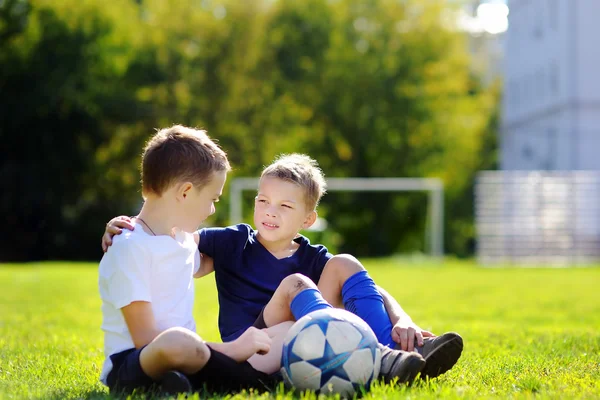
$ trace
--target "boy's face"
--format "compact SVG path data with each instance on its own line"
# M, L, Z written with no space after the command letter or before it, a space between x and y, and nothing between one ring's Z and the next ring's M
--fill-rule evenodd
M255 200L254 219L254 223L261 236L265 239L270 241L285 240L291 240L302 229L308 228L314 221L316 214L313 210L308 209L305 202L305 194L304 189L294 183L273 177L264 177L260 180L258 193Z
M186 222L182 229L189 232L197 230L204 220L215 212L215 205L222 193L224 184L226 179L226 171L213 172L212 178L207 184L200 188L193 187L186 192L183 210L183 218Z

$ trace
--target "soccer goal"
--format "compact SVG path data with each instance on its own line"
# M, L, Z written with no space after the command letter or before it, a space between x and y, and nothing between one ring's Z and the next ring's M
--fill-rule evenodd
M426 224L429 255L436 257L443 257L443 228L444 212L443 208L444 198L444 189L442 181L436 178L327 178L327 192L339 191L400 192L410 192L419 191L428 193L428 223ZM258 186L258 178L235 178L231 181L230 190L230 223L238 223L242 221L242 195L243 191L251 190L256 191Z

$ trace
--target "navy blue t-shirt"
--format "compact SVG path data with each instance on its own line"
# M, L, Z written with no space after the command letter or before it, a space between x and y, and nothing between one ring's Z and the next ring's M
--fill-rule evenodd
M301 235L294 240L300 245L294 255L278 260L258 241L255 230L246 223L224 228L207 228L199 230L200 236L199 251L214 259L214 266L219 302L219 328L222 340L226 342L236 339L249 327L253 325L260 312L269 301L282 280L287 276L294 273L302 273L317 284L325 265L332 256L323 245L311 245L308 239Z

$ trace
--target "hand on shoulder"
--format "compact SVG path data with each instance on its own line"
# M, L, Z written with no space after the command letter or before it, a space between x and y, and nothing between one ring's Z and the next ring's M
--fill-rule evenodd
M101 244L103 252L106 252L112 244L112 238L116 235L122 234L122 229L134 230L134 219L130 217L126 216L119 216L112 219L106 224L105 231L103 235Z

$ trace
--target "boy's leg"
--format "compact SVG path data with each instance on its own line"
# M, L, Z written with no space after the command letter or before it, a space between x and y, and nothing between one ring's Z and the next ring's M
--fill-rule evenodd
M256 369L247 361L239 363L226 355L209 347L210 355L209 362L199 371L189 377L194 391L200 391L205 390L210 394L227 394L246 389L257 389L262 391L269 390L273 387L275 382L270 375Z
M348 255L336 255L327 263L320 278L318 286L326 300L337 307L343 307L359 316L368 323L375 333L380 343L395 350L390 352L382 348L383 357L389 356L388 362L382 361L382 372L386 365L395 365L395 360L399 355L397 351L398 346L391 337L392 325L381 294L374 282L360 262L355 257ZM457 361L462 351L462 339L459 335L452 333L433 338L427 338L423 347L415 347L415 351L422 355L427 362L422 371L422 377L434 377L449 370ZM418 363L417 359L412 362Z
M158 335L151 343L140 349L135 349L111 356L114 366L107 380L111 391L121 391L130 392L138 388L147 389L157 386L163 391L172 393L189 391L192 387L184 374L194 373L203 368L210 356L210 352L207 346L198 335L184 328L171 328Z
M206 366L197 373L190 377L196 391L206 388L209 392L228 393L254 388L263 391L273 390L282 380L281 375L275 373L279 371L284 338L293 322L288 321L269 328L265 328L272 340L270 352L263 355L255 354L245 362L239 363L223 354L211 349L211 356Z
M177 372L183 373L191 385L189 389L200 390L205 387L210 391L227 393L252 388L265 388L263 383L269 380L269 372L279 367L279 360L272 360L273 355L262 360L262 364L257 361L257 365L263 365L267 373L256 369L248 362L239 363L227 356L211 348L195 333L182 328L172 328L157 336L153 341L140 352L139 363L141 368L147 376L159 381L169 378L170 382L177 383ZM273 336L283 336L289 327L284 325L273 328ZM283 339L276 338L282 343Z
M271 348L269 352L263 355L259 354L255 354L247 360L253 368L269 375L279 371L284 340L287 333L293 324L293 321L287 321L265 329L271 338Z
M285 321L294 321L299 319L310 312L326 308L333 308L325 300L319 291L316 284L309 278L301 274L292 274L283 279L270 300L257 319L254 326L260 328L271 327Z
M139 359L140 365L144 373L155 380L160 380L167 371L176 370L188 375L194 374L205 366L210 357L210 350L204 341L195 333L184 328L170 328L160 334L149 344L141 351Z
M298 319L312 311L325 308L331 308L330 304L326 302L313 281L301 274L294 274L285 278L276 291L271 300L263 310L253 326L260 328L291 319ZM387 382L396 379L400 383L411 382L424 366L425 362L421 355L393 349L380 345L382 355L380 375ZM383 307L384 314L389 324L389 318ZM363 304L363 307L374 306L371 304ZM342 283L340 283L338 291L342 289ZM391 322L389 328L391 342ZM339 282L343 282L342 277Z
M395 343L392 338L391 333L393 327L388 315L382 296L374 282L360 262L356 258L349 255L337 255L330 259L326 265L319 280L318 287L325 299L334 306L347 309L363 319L372 329L381 344L394 347Z

